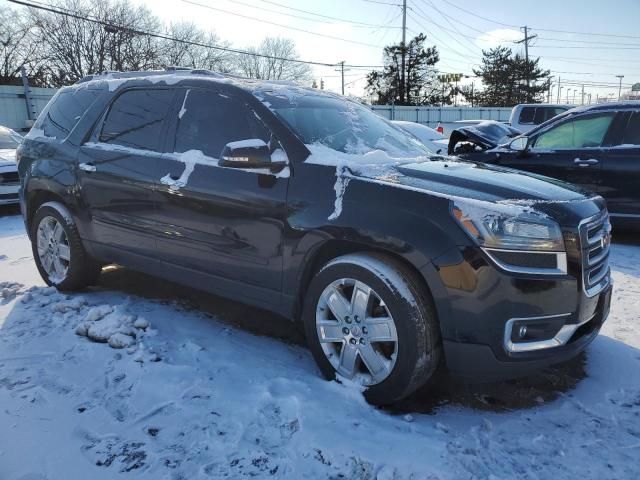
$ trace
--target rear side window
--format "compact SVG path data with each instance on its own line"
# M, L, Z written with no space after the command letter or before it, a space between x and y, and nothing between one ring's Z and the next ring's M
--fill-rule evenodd
M534 119L536 108L534 107L523 107L520 113L519 119L518 123L523 124L532 124L534 123Z
M165 119L173 99L173 90L163 89L145 89L126 91L116 98L112 104L105 119L100 136L100 142L120 145L128 147L154 151L160 149Z
M568 121L548 130L540 135L536 141L535 148L542 149L572 149L600 147L611 124L615 115L614 113L601 114L583 117Z
M251 109L243 102L231 96L207 90L191 89L186 91L182 106L178 114L179 118L176 134L175 151L180 153L190 150L199 150L209 157L218 158L226 144L230 142L251 139L260 139L268 143L270 139L270 134L267 128Z
M45 136L60 139L66 138L79 121L82 116L95 100L100 95L101 91L84 88L69 90L59 92L52 102L43 113L43 116L37 121L36 128L43 130Z
M624 145L629 145L640 146L640 112L634 112L631 117L627 125L624 135L622 143Z

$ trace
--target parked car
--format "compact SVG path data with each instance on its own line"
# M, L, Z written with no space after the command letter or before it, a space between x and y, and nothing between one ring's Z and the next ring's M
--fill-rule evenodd
M611 285L608 258L609 221L603 200L564 183L493 166L433 157L419 141L362 106L336 94L283 84L239 79L201 71L137 72L89 77L56 93L19 149L21 210L32 242L35 262L45 282L63 291L80 289L95 282L103 264L114 263L267 309L303 323L312 354L326 378L346 377L366 386L365 397L374 404L387 404L405 397L427 381L442 362L455 374L476 380L516 377L575 356L595 338L610 309Z
M448 146L448 140L445 136L434 129L418 123L406 121L398 121L394 120L391 122L416 137L433 152L439 154L446 154Z
M640 192L637 179L640 173L640 101L597 105L575 108L539 126L525 135L514 138L507 137L499 139L487 128L480 126L473 130L461 129L452 134L449 151L465 158L514 168L552 177L578 185L598 194L606 199L609 211L615 225L636 228L640 227ZM473 144L473 148L460 146L465 142Z
M18 204L18 199L19 179L16 158L16 150L23 137L16 132L6 127L0 126L0 205L13 204Z
M574 107L570 105L558 104L520 104L513 107L510 118L509 124L516 129L524 133L549 120L556 116L561 114Z

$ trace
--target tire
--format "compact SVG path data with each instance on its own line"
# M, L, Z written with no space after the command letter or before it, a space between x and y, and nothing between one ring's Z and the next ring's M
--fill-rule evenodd
M49 286L53 286L62 291L69 291L80 290L96 282L101 270L101 265L90 257L83 246L74 221L68 209L58 202L47 202L39 207L34 216L30 228L30 234L34 259L38 270L42 278Z
M309 347L324 377L333 381L339 374L366 386L365 397L369 403L376 405L388 405L403 399L428 381L439 366L441 355L440 331L431 298L414 273L396 260L376 253L355 253L339 257L327 263L312 279L304 299L303 322ZM366 311L365 319L355 313ZM360 299L354 302L354 296Z

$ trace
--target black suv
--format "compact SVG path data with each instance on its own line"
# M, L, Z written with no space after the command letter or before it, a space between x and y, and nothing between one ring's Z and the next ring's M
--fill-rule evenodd
M428 380L441 362L458 375L489 380L516 376L574 356L593 340L608 314L611 288L608 260L610 226L604 201L566 184L503 168L432 156L415 138L358 104L337 95L291 85L233 78L205 71L109 73L91 77L57 92L18 151L22 210L39 272L47 283L63 290L75 290L94 283L103 264L114 263L235 299L302 321L312 353L326 378L347 377L365 385L367 400L384 405L406 396Z
M578 185L605 198L614 226L640 229L640 192L638 188L638 180L640 173L640 101L629 101L578 107L557 116L528 132L513 139L508 137L514 136L508 127L494 124L488 122L452 132L449 152L470 160L495 164L523 170L555 178Z

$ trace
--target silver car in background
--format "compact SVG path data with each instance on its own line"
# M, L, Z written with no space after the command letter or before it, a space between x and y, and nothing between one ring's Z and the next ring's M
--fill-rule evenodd
M0 205L13 204L18 204L19 179L16 160L16 151L22 140L22 136L16 132L6 127L0 126Z

